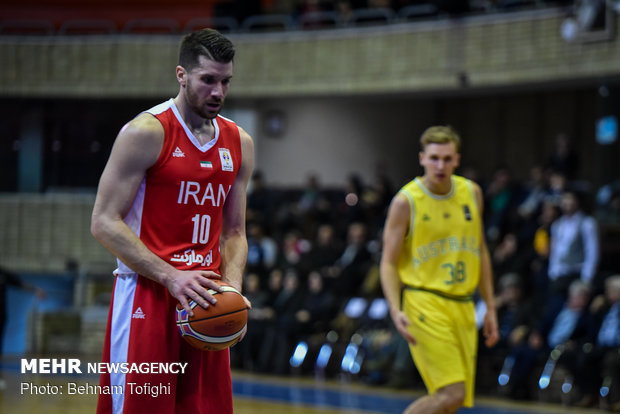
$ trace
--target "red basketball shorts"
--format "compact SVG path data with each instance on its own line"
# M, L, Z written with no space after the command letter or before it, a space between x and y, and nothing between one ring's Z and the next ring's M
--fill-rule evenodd
M220 351L202 351L187 344L178 331L175 321L175 310L177 302L164 286L144 277L133 274L123 274L116 277L109 315L101 367L106 367L100 378L100 389L97 414L143 413L154 414L187 413L200 414L233 414L229 350Z

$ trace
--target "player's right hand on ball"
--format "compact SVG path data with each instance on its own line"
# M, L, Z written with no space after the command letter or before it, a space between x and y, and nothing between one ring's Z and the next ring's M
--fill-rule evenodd
M192 300L204 308L208 308L210 304L214 304L218 301L207 291L210 289L220 292L222 288L214 281L221 279L220 275L211 271L178 271L173 276L168 279L166 286L174 298L176 298L190 316L194 315L188 301Z

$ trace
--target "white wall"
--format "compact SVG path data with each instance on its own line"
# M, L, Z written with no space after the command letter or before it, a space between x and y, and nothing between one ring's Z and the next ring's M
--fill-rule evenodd
M327 97L277 98L228 103L228 108L244 108L251 113L255 131L251 133L256 143L256 169L263 171L269 185L286 186L302 186L311 172L316 172L323 186L343 187L350 173L356 173L368 184L372 183L378 164L382 165L395 186L400 186L422 172L418 164L419 136L428 126L440 124L453 125L463 138L462 165L476 168L482 179L489 179L497 166L505 165L512 169L517 179L526 180L531 165L544 162L550 154L554 138L558 132L565 132L570 136L583 164L577 176L589 180L594 179L599 163L595 154L594 135L595 96L591 90L577 91L533 91L490 93L482 95L436 96ZM280 137L269 136L263 127L264 116L272 111L280 111L286 115L286 129ZM604 182L610 182L611 171L603 171ZM244 128L249 128L237 119Z
M256 168L264 173L268 184L280 186L297 186L304 183L309 173L316 173L322 185L343 187L350 173L357 173L367 183L372 182L379 165L383 166L387 174L398 184L402 184L418 172L417 155L417 138L427 123L428 114L424 107L380 99L358 98L338 99L328 98L267 100L255 105L258 122L258 127L254 136L256 144ZM262 126L263 116L271 111L280 111L286 115L286 129L280 137L270 137Z

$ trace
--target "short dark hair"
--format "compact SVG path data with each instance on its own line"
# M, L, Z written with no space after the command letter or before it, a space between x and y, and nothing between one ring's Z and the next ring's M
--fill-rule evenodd
M211 60L221 63L227 63L233 61L235 53L235 48L231 41L216 30L208 28L190 33L183 38L180 48L178 64L190 72L197 65L200 56L204 56Z

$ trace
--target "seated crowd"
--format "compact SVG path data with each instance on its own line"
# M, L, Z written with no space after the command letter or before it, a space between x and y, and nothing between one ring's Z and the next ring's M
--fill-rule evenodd
M397 14L407 10L417 8L421 10L420 6L434 5L432 9L424 8L429 14L445 14L456 15L488 9L504 10L526 5L533 6L534 2L525 0L519 1L493 0L486 1L466 0L295 0L281 1L259 0L248 1L220 0L215 6L216 15L234 17L240 20L252 15L271 14L287 14L298 19L307 14L326 12L335 12L341 20L345 21L350 18L352 13L357 10L386 10ZM567 5L571 3L566 0L546 0L535 4L540 5Z
M367 383L423 387L411 360L406 342L395 332L383 302L378 267L381 250L381 232L388 206L397 189L381 174L368 186L357 176L351 174L343 190L322 189L317 177L310 177L304 189L280 190L267 186L261 173L257 172L253 178L248 195L248 259L244 293L252 302L248 332L244 341L232 348L233 366L238 369L277 374L356 375ZM485 230L493 262L501 340L496 347L487 350L481 340L479 352L479 392L494 394L499 392L507 397L535 399L560 382L563 402L584 406L603 404L611 410L620 410L620 281L613 253L606 246L602 229L619 221L612 203L620 197L620 192L614 193L591 214L586 207L592 192L584 183L557 170L535 166L527 183L513 181L507 168L499 168L487 183L465 168L462 173L480 182L485 194Z

